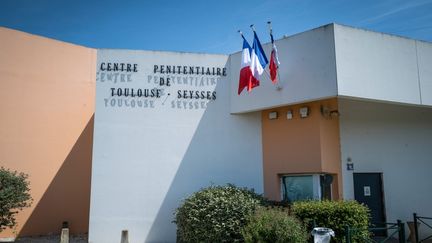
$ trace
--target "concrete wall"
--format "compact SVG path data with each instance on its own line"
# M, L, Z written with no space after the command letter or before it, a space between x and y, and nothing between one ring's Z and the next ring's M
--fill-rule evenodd
M33 205L18 214L18 226L15 231L8 230L1 233L0 238L41 234L60 233L62 221L69 221L71 233L87 233L90 195L90 182L95 86L95 71L96 51L91 49L28 34L0 27L0 115L0 166L29 174L31 194L34 200Z
M115 62L137 64L138 72L129 73L129 82L116 82L111 79L115 73L98 70L93 161L92 186L89 241L93 243L119 242L121 230L128 229L130 242L176 242L176 225L172 223L174 210L178 207L182 199L201 188L214 184L232 183L253 188L259 192L263 192L261 133L260 113L252 113L240 115L230 115L229 95L230 85L228 77L211 75L179 75L154 73L154 65L183 65L192 66L227 67L228 56L219 55L142 51L110 50L99 50L98 55L98 67L103 62ZM159 88L163 90L162 98L111 97L111 89L112 88ZM216 91L216 100L178 98L178 90ZM159 77L171 77L171 86L159 86ZM127 75L127 71L116 73Z
M432 106L432 64L431 66L432 60L432 44L427 42L417 41L416 42L417 54L419 78L421 95L421 101L423 105L427 105Z
M338 99L329 99L327 100L323 100L319 102L320 106L320 128L321 160L322 172L329 173L335 175L333 180L332 193L332 199L339 199L343 198L343 190L342 176L341 165L340 136L339 118L338 115ZM321 113L321 106L325 109L324 113Z
M432 202L432 195L429 190L432 186L431 174L432 168L432 109L419 107L395 105L343 99L339 100L341 145L344 191L344 199L354 199L353 178L352 172L378 172L383 173L383 178L387 221L394 222L397 218L406 221L412 221L412 213L416 212L422 216L432 217L432 210L430 206ZM345 171L348 156L352 159L354 166L354 171Z
M337 67L338 95L376 100L388 101L411 104L426 105L432 105L432 67L430 64L432 60L432 44L405 38L359 29L338 25L334 25Z
M241 52L230 55L232 81L231 86L231 113L240 113L253 111L323 99L336 96L378 100L421 105L432 105L432 68L430 64L432 60L432 43L424 42L381 33L334 24L330 24L276 41L279 53L280 63L280 89L271 83L266 73L261 78L261 84L250 93L245 92L240 95L237 94ZM262 45L268 57L271 51L271 44ZM262 42L268 39L263 37Z
M240 68L241 52L230 55L231 71L231 89L230 93L231 101L231 113L238 113L266 109L274 107L306 102L331 97L337 96L336 71L333 25L324 26L276 41L280 62L280 81L279 86L283 88L279 91L266 74L262 75L260 86L254 89L248 94L246 90L240 95L237 94ZM271 44L262 45L269 59L270 58ZM268 37L262 37L260 42L264 43ZM239 38L239 49L241 43Z
M264 188L265 196L273 200L281 200L280 185L280 176L286 174L304 174L327 173L336 175L333 185L333 199L341 198L342 186L340 182L342 178L340 164L339 126L337 117L322 116L320 109L322 105L336 111L338 106L336 99L327 100L271 109L262 112L263 157L264 173ZM302 107L309 107L310 113L307 118L300 118L298 110ZM269 120L269 113L274 111L278 112L278 119ZM293 111L293 119L288 120L286 115L288 110Z

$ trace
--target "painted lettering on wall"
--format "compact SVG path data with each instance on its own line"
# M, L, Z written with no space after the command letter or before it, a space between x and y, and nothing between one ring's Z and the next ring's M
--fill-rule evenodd
M227 75L226 70L226 68L215 67L193 66L186 66L164 65L154 65L153 73L170 74L179 74L200 75L208 75L225 76Z
M225 67L194 66L176 65L152 65L151 72L148 66L142 67L137 63L130 63L106 61L99 64L96 78L98 82L102 82L111 85L107 91L107 97L104 98L104 105L108 108L156 108L160 106L164 106L171 109L191 110L196 109L205 109L209 102L215 101L217 97L217 93L215 89L218 82L223 77L227 75L227 71ZM149 72L152 74L142 75Z

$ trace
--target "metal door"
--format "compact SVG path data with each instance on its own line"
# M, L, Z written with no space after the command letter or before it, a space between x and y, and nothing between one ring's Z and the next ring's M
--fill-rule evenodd
M368 206L371 212L371 223L376 227L381 227L386 220L385 213L385 207L384 203L382 177L382 173L354 173L354 192L355 200ZM376 233L375 231L376 235L385 234L385 232Z

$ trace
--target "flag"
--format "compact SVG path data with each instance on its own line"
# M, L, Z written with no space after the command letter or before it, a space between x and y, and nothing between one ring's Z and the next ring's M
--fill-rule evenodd
M272 46L271 56L270 61L269 67L270 73L270 77L273 83L275 84L277 81L277 73L280 63L278 58L278 54L277 50L272 33L271 29L270 31L270 34Z
M259 86L259 80L254 77L252 73L251 64L251 55L252 49L247 41L244 37L245 36L241 35L243 39L243 46L241 63L240 72L239 82L238 95L240 95L240 94L244 88L248 88L247 89L249 93L254 87Z
M251 65L252 75L258 80L264 71L265 67L268 63L268 60L264 52L260 42L257 35L255 31L254 32L254 39L251 56Z

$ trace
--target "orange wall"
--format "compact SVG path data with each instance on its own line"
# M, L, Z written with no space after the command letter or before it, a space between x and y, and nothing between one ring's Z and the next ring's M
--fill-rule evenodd
M321 104L336 109L337 109L337 99L333 99L297 105L266 110L262 112L263 161L264 167L264 190L265 196L273 200L280 200L280 174L309 173L326 173L337 174L340 179L340 167L339 125L338 117L327 118L322 115L320 110ZM338 178L335 178L333 193L335 199L340 198L339 192L341 192ZM300 118L299 109L306 106L309 107L310 113L307 118ZM269 112L278 111L278 119L269 120ZM294 119L288 120L286 116L288 110L292 110Z
M18 216L18 227L14 230L21 235L34 235L52 233L59 233L62 221L69 221L72 233L88 232L88 216L89 212L93 122L95 91L96 50L66 43L0 27L0 115L0 166L27 173L30 180L31 193L34 200L32 207L20 212ZM16 236L12 229L0 233L0 238Z
M333 186L332 190L334 199L342 199L342 188L341 153L340 148L339 117L335 115L329 116L321 116L320 123L320 130L321 152L321 159L322 171L331 174L335 174ZM338 111L338 106L337 99L332 99L330 100L326 100L319 102L320 106L329 108L329 111Z

